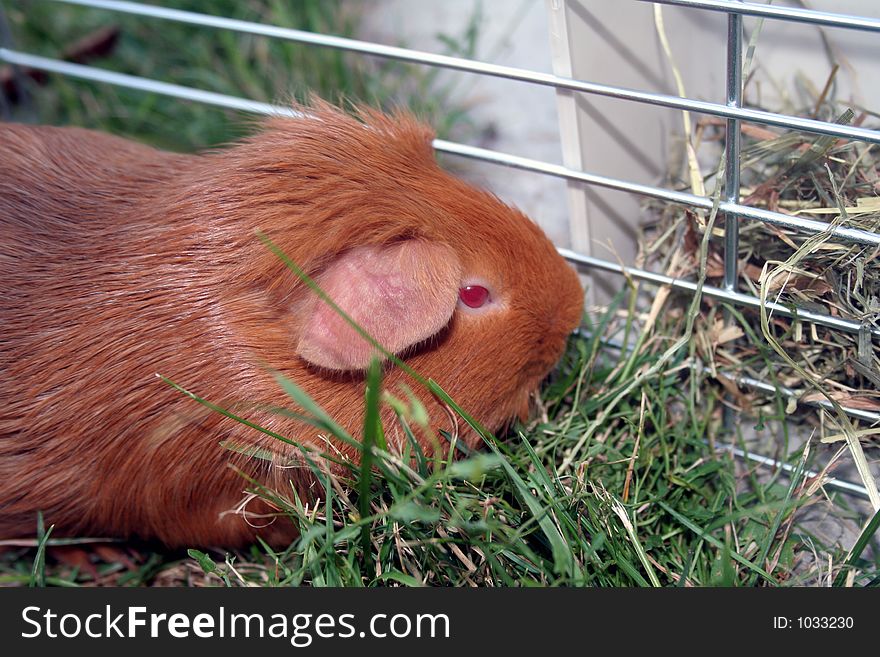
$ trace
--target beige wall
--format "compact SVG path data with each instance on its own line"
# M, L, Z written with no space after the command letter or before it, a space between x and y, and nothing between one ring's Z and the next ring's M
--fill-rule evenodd
M654 27L653 4L625 0L546 0L554 58L555 72L601 83L669 94L677 94L670 68ZM746 101L776 111L784 107L788 112L801 107L806 96L797 89L823 87L832 67L823 42L822 34L842 66L837 78L836 96L876 110L880 109L880 37L874 34L767 20L758 41L754 84L749 85ZM611 99L563 92L559 96L562 144L566 164L597 174L653 185L661 185L670 159L682 162L682 112ZM672 51L689 97L724 103L725 99L726 15L715 12L666 6L662 12ZM640 198L619 192L569 185L572 248L600 257L632 262L636 249L635 240ZM876 0L810 0L812 9L880 17L880 3ZM595 276L600 301L620 286L619 277ZM753 34L757 20L745 19L746 36ZM714 166L705 162L707 172Z
M437 39L437 34L460 35L479 3L483 12L476 59L544 72L552 72L546 10L540 0L411 0L348 0L365 14L361 38L434 52L445 52L445 46ZM553 163L562 163L555 95L554 89L503 79L449 71L442 74L445 80L454 82L453 94L482 132L467 136L468 142L478 146ZM505 201L518 207L540 224L558 245L568 245L569 234L565 184L561 180L490 164L450 157L447 162L464 171L471 181L490 189Z

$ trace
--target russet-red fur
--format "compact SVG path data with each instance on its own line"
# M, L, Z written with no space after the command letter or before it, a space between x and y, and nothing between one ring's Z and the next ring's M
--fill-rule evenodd
M38 509L59 535L138 536L174 546L240 546L259 536L278 545L295 537L294 525L283 517L258 530L235 512L249 484L230 464L266 485L314 499L322 495L307 467L283 467L222 448L223 440L273 450L280 464L299 451L201 406L155 377L158 372L210 401L242 410L242 414L289 438L357 458L347 445L325 445L317 430L277 414L247 410L247 402L292 407L267 368L274 368L296 382L353 435L359 435L363 410L363 371L333 372L310 363L297 353L301 333L316 307L315 295L254 235L258 228L317 281L347 253L408 243L428 245L424 274L416 271L417 284L444 286L453 275L488 281L499 294L499 307L481 315L455 310L443 329L402 353L409 366L437 381L459 404L494 431L527 410L529 395L557 360L583 309L580 282L539 229L519 212L438 168L433 156L430 130L409 116L362 110L359 120L318 102L307 119L270 118L255 135L228 148L199 155L173 154L84 129L0 125L0 538L33 535ZM388 368L383 385L394 393L406 382L424 401L436 429L454 430L449 413L398 368ZM403 440L387 408L382 415L391 446ZM388 329L421 319L424 308L385 321ZM271 511L262 501L252 501L247 508L256 513ZM462 440L476 447L477 438L460 427ZM434 267L450 269L441 277L431 275ZM458 289L437 291L446 300Z

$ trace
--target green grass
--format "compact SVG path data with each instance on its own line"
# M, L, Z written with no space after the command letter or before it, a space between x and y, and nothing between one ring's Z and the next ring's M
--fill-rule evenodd
M324 492L317 506L305 506L292 490L272 491L252 486L300 527L301 537L283 552L258 543L247 551L224 554L190 550L187 555L140 551L134 569L93 559L103 583L121 584L379 586L383 585L504 586L657 586L814 585L827 579L829 558L836 584L877 585L877 558L865 555L878 518L852 546L827 544L798 520L808 506L827 503L806 488L798 453L789 456L799 471L790 478L753 470L708 446L718 433L719 404L711 388L693 384L687 347L660 366L657 362L672 340L656 336L637 352L615 352L598 338L625 329L616 325L617 304L585 328L586 336L572 336L563 360L542 391L542 418L497 439L487 435L484 449L459 458L426 458L413 440L404 454L387 453L376 420L380 405L391 402L405 431L423 421L423 411L402 393L380 396L380 370L374 367L366 379L364 449L373 465L351 463L346 479L334 480L314 457L310 465ZM89 585L92 575L43 555L51 536L36 547L21 548L0 561L0 584ZM342 441L359 440L347 434L291 381L277 378L290 397L290 409ZM601 411L620 398L589 441L580 441ZM652 372L634 387L629 372ZM785 416L763 418L765 428Z

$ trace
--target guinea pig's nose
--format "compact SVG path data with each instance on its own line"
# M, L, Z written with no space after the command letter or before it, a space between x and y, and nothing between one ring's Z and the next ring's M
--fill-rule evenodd
M582 319L584 304L584 291L579 278L575 270L565 263L565 273L562 279L563 283L559 300L559 311L557 315L563 324L563 329L566 335L574 330L579 326Z

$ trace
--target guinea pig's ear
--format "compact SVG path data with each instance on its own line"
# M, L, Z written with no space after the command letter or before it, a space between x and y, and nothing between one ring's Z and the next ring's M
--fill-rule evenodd
M461 271L459 262L453 251L445 245L414 239L384 245L358 247L339 256L317 277L317 283L338 306L388 351L395 354L435 334L448 323L456 306ZM376 350L361 336L329 305L315 296L308 306L307 316L301 330L297 353L311 364L334 370L357 370L366 368Z

